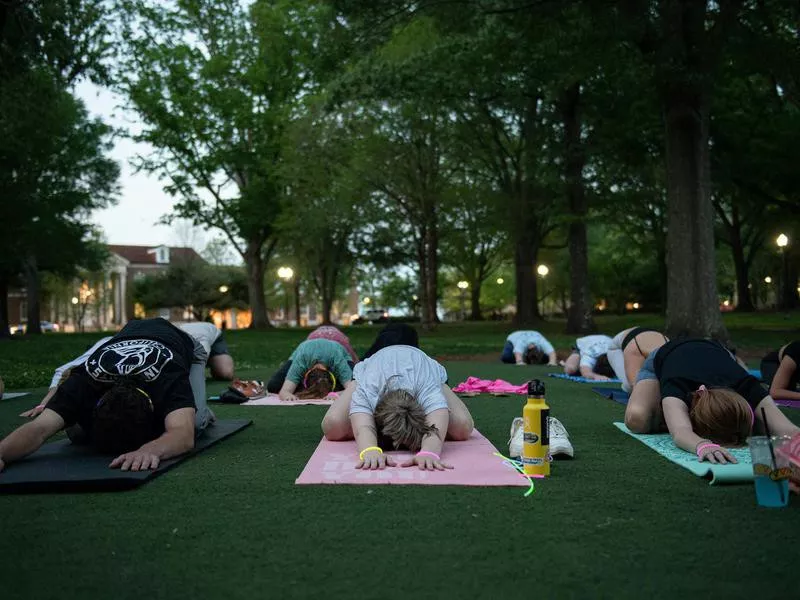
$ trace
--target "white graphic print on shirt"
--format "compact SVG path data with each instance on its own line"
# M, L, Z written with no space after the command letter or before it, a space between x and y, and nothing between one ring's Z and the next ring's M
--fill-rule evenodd
M86 364L87 373L94 379L103 382L110 382L120 377L127 376L139 376L145 381L153 381L159 377L164 367L173 357L172 351L160 342L147 339L132 339L114 343L102 348L89 359Z

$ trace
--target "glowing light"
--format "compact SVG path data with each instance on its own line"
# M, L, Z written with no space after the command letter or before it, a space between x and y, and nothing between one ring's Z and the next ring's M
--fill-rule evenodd
M728 300L724 300L723 302L723 306L727 307L730 306L730 301Z
M369 297L365 297L363 300L363 304L366 305L370 304L371 302L371 298Z
M789 241L789 237L782 233L776 238L776 243L780 248L784 248L788 245Z
M771 276L767 276L764 278L764 282L768 284L770 284L772 283L772 279Z
M640 308L640 304L638 302L634 302L632 306L634 307L632 308L638 310Z
M221 285L219 288L219 292L225 294L223 293L227 293L229 290L228 286L224 285Z
M71 300L71 302L73 305L77 305L79 303L79 299L78 298L73 296Z
M415 293L412 297L413 302L414 301L418 301L419 298L418 297Z
M277 271L278 277L282 279L287 281L291 279L294 275L294 270L290 267L280 267Z
M457 283L457 287L462 290L464 290L468 288L469 287L469 283L466 281L462 280Z
M502 285L504 283L504 279L502 277L498 277L496 281L498 285Z
M537 267L537 272L540 276L544 277L547 276L550 270L549 269L546 265L542 264Z

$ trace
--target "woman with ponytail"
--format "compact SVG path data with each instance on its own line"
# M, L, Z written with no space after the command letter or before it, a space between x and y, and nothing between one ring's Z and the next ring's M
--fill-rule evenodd
M416 347L404 345L391 345L381 349L353 367L353 380L337 398L324 417L322 427L327 439L335 441L355 439L358 447L359 461L356 468L369 469L382 469L395 463L383 450L405 449L416 453L412 459L400 466L417 466L421 469L440 470L452 467L441 457L444 440L467 440L473 431L473 420L466 406L449 388L445 368Z
M698 460L719 463L737 462L725 447L743 446L749 436L764 432L763 417L764 412L773 435L793 435L800 431L777 407L766 389L738 363L735 358L722 343L706 339L681 339L668 342L648 356L639 372L625 415L626 426L638 433L649 433L666 427L678 447L697 455Z

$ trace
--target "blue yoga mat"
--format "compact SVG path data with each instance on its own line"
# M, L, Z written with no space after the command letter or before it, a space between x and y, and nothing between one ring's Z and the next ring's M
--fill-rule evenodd
M624 405L628 404L629 394L619 389L599 387L593 387L592 391L608 399Z
M568 380L579 383L585 383L596 384L599 382L597 380L589 379L579 376L568 375L561 373L548 373L548 376ZM604 383L621 383L620 379L612 379L602 382Z
M748 369L748 371L751 375L755 377L761 381L762 379L761 371L758 369Z
M696 456L677 447L672 440L670 434L634 434L622 423L615 421L614 425L620 430L641 442L668 460L686 469L699 477L710 478L710 485L748 483L754 479L750 454L748 448L732 448L728 449L739 462L735 464L714 464L707 462L700 462Z

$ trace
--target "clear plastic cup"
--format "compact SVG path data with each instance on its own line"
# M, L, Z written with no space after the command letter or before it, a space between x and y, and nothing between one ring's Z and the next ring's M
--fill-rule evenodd
M775 454L773 463L773 454L770 450L769 441L766 436L755 436L748 439L753 468L756 498L759 506L770 507L783 507L788 504L789 494L789 462L783 455ZM784 438L777 436L772 438L773 448L784 442Z

